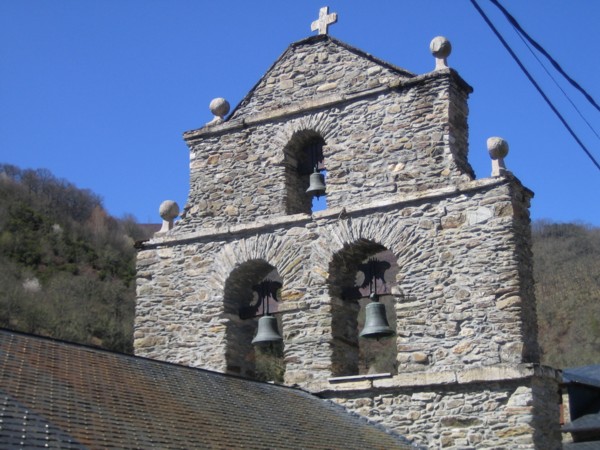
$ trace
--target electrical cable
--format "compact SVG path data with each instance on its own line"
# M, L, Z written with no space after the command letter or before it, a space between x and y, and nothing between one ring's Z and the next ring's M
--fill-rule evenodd
M543 91L525 67L509 45L492 23L485 13L474 0L470 0L471 3L506 49L526 76L543 98L565 127L596 167L600 170L600 165L581 140L577 136L557 109Z
M536 53L532 49L530 44L521 34L518 29L514 29L516 30L517 34L533 56L544 70L548 76L562 93L580 117L586 124L595 136L600 140L600 136L589 121L585 117L577 106L551 73L546 66L540 59Z
M589 102L600 112L600 107L594 100L589 93L565 72L557 61L538 43L524 30L513 16L496 0L490 0L490 2L496 6L504 15L507 19L518 31L521 34L543 55L548 59L555 69L573 85L576 89L580 91Z

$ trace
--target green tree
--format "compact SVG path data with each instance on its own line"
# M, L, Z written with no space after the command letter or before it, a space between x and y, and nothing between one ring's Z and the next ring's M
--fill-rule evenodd
M98 345L114 350L131 352L135 296L135 256L134 241L149 238L148 233L129 216L120 221L106 213L98 196L86 190L80 190L70 183L56 178L47 170L22 170L14 166L0 164L0 326L77 342Z
M537 311L540 343L543 353L541 362L555 367L564 368L600 362L600 229L580 224L566 223L536 222L533 227L534 272L536 284Z

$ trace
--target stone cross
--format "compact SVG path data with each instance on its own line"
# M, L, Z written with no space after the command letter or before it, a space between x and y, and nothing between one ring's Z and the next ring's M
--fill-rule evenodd
M318 29L318 34L328 34L328 26L337 22L337 13L328 14L329 7L326 6L321 8L319 12L319 18L311 23L311 31L317 31Z

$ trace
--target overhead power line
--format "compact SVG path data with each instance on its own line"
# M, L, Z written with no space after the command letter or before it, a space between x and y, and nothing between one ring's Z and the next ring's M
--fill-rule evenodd
M593 107L600 112L600 108L591 95L563 70L559 63L536 41L526 32L513 15L496 0L490 0L504 15L511 24L526 47L544 70L548 76L562 93L591 131L600 142L600 136L593 126L586 118L567 93L556 80L545 65L531 47L533 47L540 52L565 79L586 98Z
M600 112L600 107L586 90L582 87L564 71L558 62L537 42L524 30L513 16L496 0L490 0L504 15L507 19L528 42L544 56L548 59L555 69L574 87Z
M600 165L584 144L578 137L569 125L532 76L509 45L484 12L474 0L470 0L474 7L511 56L548 105L578 144L596 167L600 170ZM498 3L494 0L489 0L496 4Z
M528 49L533 56L544 70L548 76L562 93L574 109L592 132L598 139L600 142L600 136L589 121L585 117L581 111L562 87L556 80L552 73L548 69L531 47L530 43L519 33L518 34L524 44Z

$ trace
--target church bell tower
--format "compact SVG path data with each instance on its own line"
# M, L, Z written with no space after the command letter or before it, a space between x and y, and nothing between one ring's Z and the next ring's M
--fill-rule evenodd
M137 355L301 387L431 448L561 448L558 424L558 388L556 372L539 365L531 257L529 202L533 195L505 166L508 144L498 137L487 141L493 168L491 177L476 179L468 161L467 99L472 89L447 62L452 47L446 38L433 38L430 48L435 60L431 73L414 74L335 39L327 33L338 16L323 8L311 28L318 34L291 44L232 112L227 101L219 97L209 105L214 118L200 128L183 133L190 152L190 192L179 221L172 223L179 210L171 203L164 206L165 227L139 250L135 344Z

